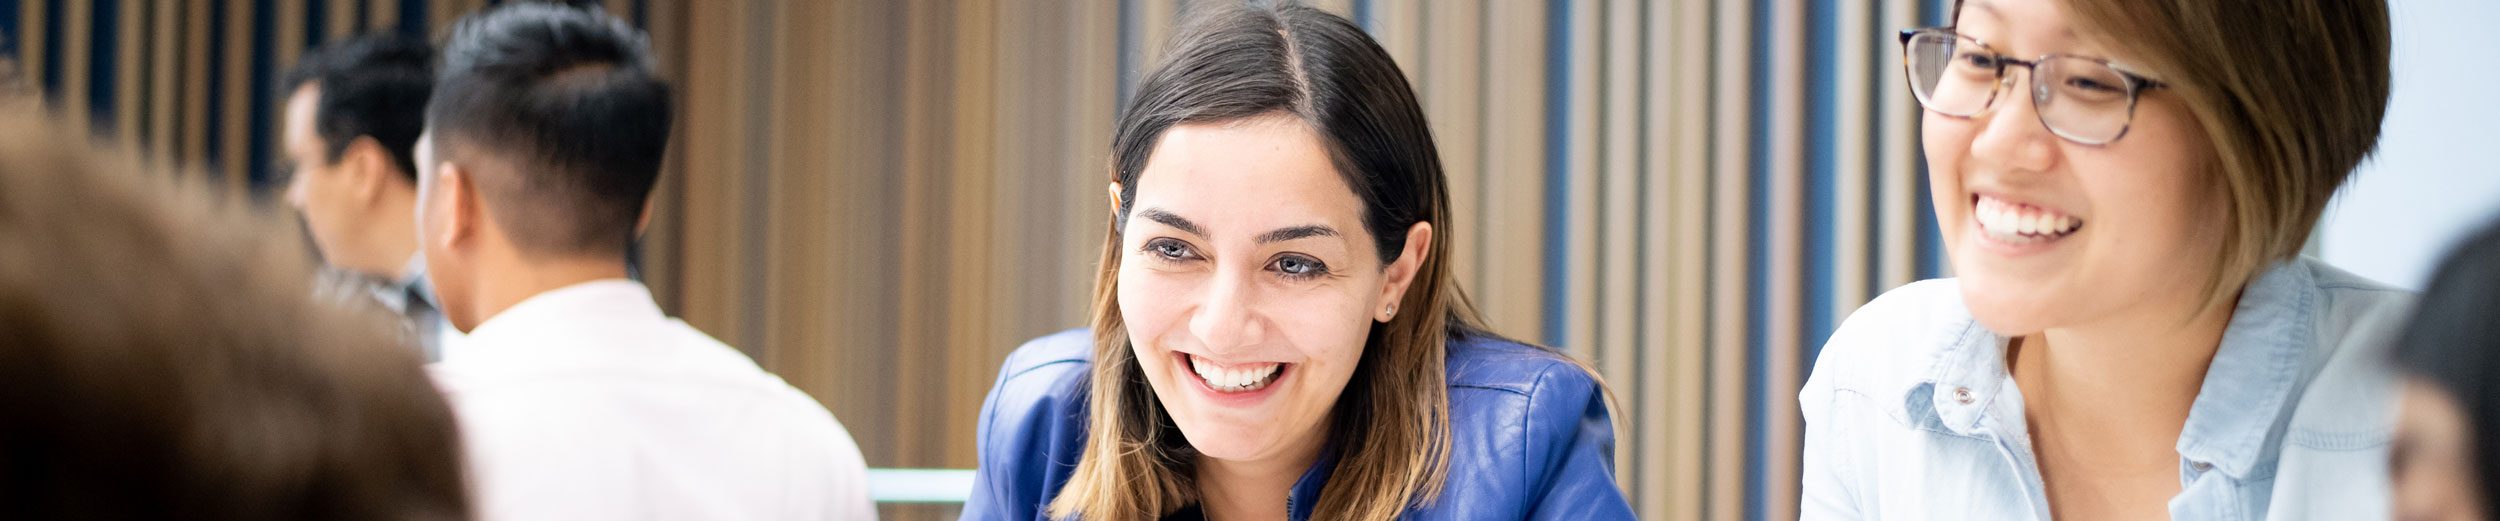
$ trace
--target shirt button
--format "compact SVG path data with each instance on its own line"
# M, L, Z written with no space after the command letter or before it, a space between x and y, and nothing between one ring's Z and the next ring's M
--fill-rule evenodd
M2212 467L2210 463L2199 461L2190 461L2189 466L2196 472L2201 473L2210 471Z
M1952 392L1956 401L1962 404L1972 404L1975 400L1972 391L1966 387L1958 387Z

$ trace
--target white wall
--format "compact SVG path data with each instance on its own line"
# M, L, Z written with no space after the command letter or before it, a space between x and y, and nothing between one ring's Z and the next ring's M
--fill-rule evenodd
M2381 282L2420 289L2440 258L2462 235L2500 215L2500 0L2390 0L2393 47L2393 93L2377 155L2358 170L2329 208L2317 232L2318 252L2328 262Z

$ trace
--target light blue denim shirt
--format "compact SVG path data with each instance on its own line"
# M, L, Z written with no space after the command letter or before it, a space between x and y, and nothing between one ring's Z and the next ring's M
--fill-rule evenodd
M2173 520L2368 520L2388 517L2386 451L2393 420L2394 377L2381 365L2381 352L2409 312L2412 296L2306 258L2274 265L2244 289L2177 443L2181 492L2167 503ZM1801 511L1803 519L1986 520L2048 520L2048 505L2024 419L2024 402L2004 363L2007 338L1981 327L1964 306L1956 280L1921 281L1887 293L1851 315L1824 348L1799 398L1806 427Z

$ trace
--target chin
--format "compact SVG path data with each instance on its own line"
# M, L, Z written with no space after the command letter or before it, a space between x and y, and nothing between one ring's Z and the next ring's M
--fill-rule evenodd
M1245 461L1261 459L1277 444L1263 429L1256 426L1227 424L1207 425L1194 429L1184 422L1180 429L1185 439L1196 452L1205 457L1234 461Z
M2013 280L2011 284L1988 280L1984 277L1964 276L1961 282L1961 296L1967 309L1980 325L2002 336L2015 337L2036 334L2052 326L2055 320L2052 303L2058 300L2045 294L2037 284L2024 284Z

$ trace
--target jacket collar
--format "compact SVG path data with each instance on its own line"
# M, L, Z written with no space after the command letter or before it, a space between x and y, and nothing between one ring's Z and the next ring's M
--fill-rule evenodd
M2290 410L2285 406L2299 382L2301 359L2317 345L2312 321L2316 282L2305 262L2280 262L2250 283L2243 291L2192 407L2176 449L2184 460L2209 464L2230 476L2247 479L2278 454L2273 444L2267 443ZM1910 424L1936 425L1954 434L1972 436L1992 419L2010 430L2022 430L2020 392L2014 389L2005 365L2004 349L2009 339L1980 326L1965 307L1957 304L1926 338L1935 339L1932 364L1924 378L1905 384L1901 400Z

